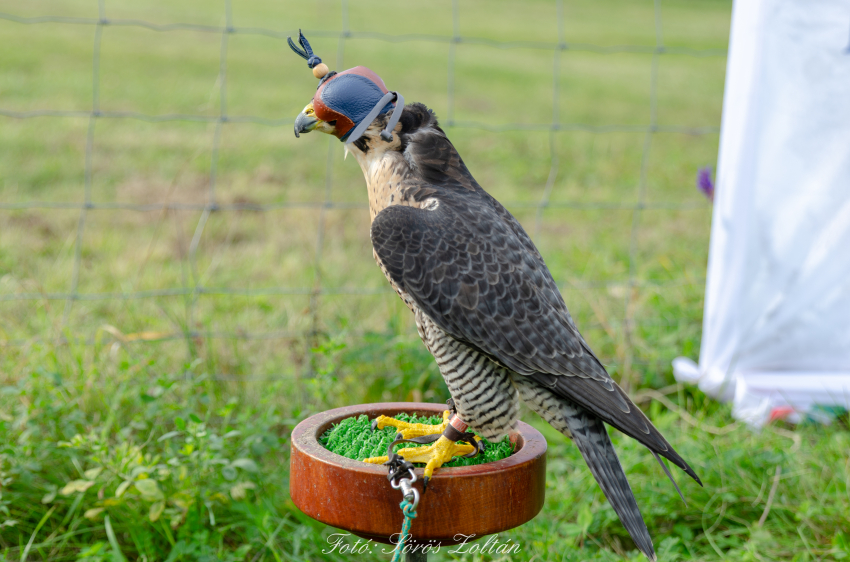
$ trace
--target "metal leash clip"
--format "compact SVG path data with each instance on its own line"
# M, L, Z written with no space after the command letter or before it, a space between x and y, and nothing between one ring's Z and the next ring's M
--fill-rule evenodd
M388 479L393 489L401 489L404 499L408 500L412 505L414 511L418 505L420 497L417 489L411 485L417 480L413 464L406 460L396 453L392 453L389 460L386 464L389 468ZM403 477L406 472L410 477Z

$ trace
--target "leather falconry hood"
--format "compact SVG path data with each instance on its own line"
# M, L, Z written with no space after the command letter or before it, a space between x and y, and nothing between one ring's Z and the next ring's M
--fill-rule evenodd
M336 121L335 134L342 142L351 143L358 139L378 115L393 111L385 130L381 132L382 138L387 141L392 140L392 131L401 115L404 104L404 98L396 92L388 90L383 81L376 73L364 66L357 66L342 72L328 71L328 67L313 52L307 40L299 30L299 41L303 49L299 48L289 36L288 41L293 51L307 61L308 66L320 81L312 101L315 115L324 122Z

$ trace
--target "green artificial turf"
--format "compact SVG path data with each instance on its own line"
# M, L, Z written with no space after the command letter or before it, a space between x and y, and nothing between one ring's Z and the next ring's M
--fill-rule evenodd
M347 418L324 433L319 440L321 444L331 451L350 459L361 460L371 457L386 455L388 446L394 439L398 431L392 427L386 427L380 430L371 431L371 421L365 414L360 416ZM458 457L441 466L446 467L468 466L487 463L506 458L512 454L513 448L507 436L500 441L495 443L482 439L485 445L484 452L472 458ZM394 417L399 420L411 423L421 423L437 425L443 422L440 416L421 417L402 413ZM403 443L396 446L395 451L404 448L422 446L410 443ZM421 467L425 463L414 463Z

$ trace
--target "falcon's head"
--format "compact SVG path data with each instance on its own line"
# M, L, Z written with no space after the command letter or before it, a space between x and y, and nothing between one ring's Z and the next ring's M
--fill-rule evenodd
M433 113L422 104L414 103L404 107L404 98L395 92L388 91L380 77L368 68L360 66L339 73L331 72L323 77L312 100L296 118L294 128L296 136L306 132L319 131L335 136L345 143L346 152L351 151L363 166L380 159L389 152L404 152L412 138L427 132L435 132L445 139Z
M297 117L295 123L295 135L316 130L334 135L348 145L360 138L368 127L380 116L401 111L404 99L394 92L389 92L379 76L366 67L359 66L339 73L331 72L323 77L312 100ZM388 133L385 137L390 140Z
M444 186L455 185L470 189L480 189L438 123L436 116L423 104L415 103L405 106L403 97L396 92L389 91L380 77L370 69L360 66L339 73L331 71L313 53L305 37L299 34L299 41L304 48L302 52L290 38L290 45L294 51L305 59L320 83L311 101L296 118L294 129L296 135L316 130L333 135L345 144L346 150L354 153L365 174L374 164L388 157L394 165L410 168L422 182Z

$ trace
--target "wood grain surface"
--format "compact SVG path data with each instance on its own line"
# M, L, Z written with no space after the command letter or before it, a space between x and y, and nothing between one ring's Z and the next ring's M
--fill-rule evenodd
M379 403L350 406L323 412L301 422L291 433L290 494L297 507L306 514L324 523L379 542L390 543L390 537L400 531L403 519L399 504L402 500L400 491L392 488L387 478L387 468L345 458L325 449L317 439L334 424L348 417L365 414L371 419L381 415L393 416L402 412L420 415L440 415L447 407L443 404L413 403ZM438 469L421 499L411 531L414 543L449 545L464 541L462 535L480 537L514 528L532 519L544 505L546 442L540 432L520 421L518 430L517 451L506 459L480 465ZM413 485L421 491L422 468L416 468L417 482Z

